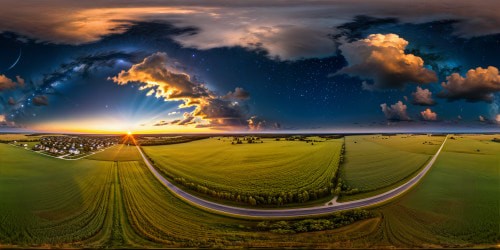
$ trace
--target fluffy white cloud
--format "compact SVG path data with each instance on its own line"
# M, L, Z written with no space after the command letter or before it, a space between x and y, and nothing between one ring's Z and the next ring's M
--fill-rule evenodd
M428 108L424 111L420 112L422 119L428 121L433 121L437 120L437 113L433 112L430 108Z
M347 61L348 65L336 73L339 74L347 74L365 79L369 79L373 80L374 84L363 83L363 88L367 90L388 89L403 89L406 83L417 83L422 84L437 81L436 73L431 70L424 68L424 61L419 57L412 54L405 54L404 50L409 42L395 34L373 34L364 39L344 44L339 47Z
M500 79L499 70L493 66L489 66L487 69L479 67L475 69L470 69L466 74L465 78L458 73L454 73L447 77L447 82L442 82L443 91L438 95L452 101L453 100L464 99L473 102L479 101L492 102L494 99L494 94L500 91Z
M407 113L407 105L403 104L403 102L399 101L398 102L389 106L385 103L381 104L380 106L385 116L388 120L398 121L402 121L402 120L406 121L410 120L410 119Z

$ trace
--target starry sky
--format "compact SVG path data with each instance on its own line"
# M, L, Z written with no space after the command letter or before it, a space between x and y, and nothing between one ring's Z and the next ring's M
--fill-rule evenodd
M297 1L176 1L66 1L17 1L5 0L6 10L0 13L0 132L37 132L134 133L221 132L431 132L437 131L464 132L500 132L500 74L500 17L496 10L500 8L500 2L492 0L468 1L463 0L417 1L390 0L374 1L365 0Z

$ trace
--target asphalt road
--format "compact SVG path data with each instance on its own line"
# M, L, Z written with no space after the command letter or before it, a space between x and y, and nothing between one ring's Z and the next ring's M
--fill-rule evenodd
M199 198L182 190L163 177L152 165L142 151L138 145L137 147L145 163L157 179L173 193L187 201L201 207L218 212L228 214L251 217L293 217L302 216L321 215L339 211L366 207L387 201L403 193L408 190L420 181L429 170L435 162L441 151L447 139L447 136L436 153L423 169L420 173L407 182L400 186L384 193L371 197L359 200L339 203L335 203L332 205L324 205L313 207L282 209L253 209L224 205Z

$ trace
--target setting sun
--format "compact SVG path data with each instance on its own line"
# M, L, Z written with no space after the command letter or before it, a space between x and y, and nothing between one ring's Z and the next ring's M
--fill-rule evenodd
M127 133L128 135L132 135L132 132L131 131L127 131Z

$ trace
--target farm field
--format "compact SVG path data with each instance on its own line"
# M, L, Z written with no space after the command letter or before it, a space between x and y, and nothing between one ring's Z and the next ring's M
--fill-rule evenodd
M436 152L444 139L444 136L409 135L394 135L390 136L378 135L346 136L345 147L345 160L340 169L340 175L342 182L351 189L359 191L352 194L343 194L338 201L346 201L364 198L379 194L391 189L403 183L417 173Z
M371 237L383 237L383 244L402 247L437 246L458 247L468 247L485 244L493 246L499 242L500 238L500 203L499 197L500 169L500 144L490 141L496 135L455 135L455 139L449 139L436 163L419 185L397 200L378 209L384 219L378 232L374 231Z
M158 169L171 178L183 178L189 182L197 183L215 190L253 195L261 193L266 194L279 194L283 192L298 192L302 190L314 190L324 188L329 193L329 185L337 172L340 151L343 141L342 139L325 140L321 142L316 142L312 145L303 141L290 141L270 139L263 139L264 143L243 144L233 145L229 139L210 138L181 144L158 146L142 146L143 150L152 160Z
M83 248L153 248L172 247L273 246L277 247L292 246L318 246L318 243L308 238L306 232L295 236L261 232L255 229L257 221L238 219L209 213L189 205L175 197L159 183L140 161L127 161L123 162L88 160L68 161L46 157L11 145L0 144L0 232L0 247L42 247ZM354 228L365 227L366 222L353 223ZM342 243L322 241L327 245L337 245ZM350 231L344 228L329 231L336 232ZM369 219L368 225L372 225L374 220Z
M86 157L87 159L103 161L137 161L142 159L139 153L134 145L129 146L125 144L118 144L108 148L101 152L96 153L88 157Z
M116 248L147 247L151 248L172 247L303 247L338 248L409 247L470 247L474 246L493 247L500 239L498 230L500 221L498 196L500 144L490 141L494 136L464 135L449 139L436 163L420 183L404 195L384 205L372 209L376 217L333 230L292 234L261 232L255 229L258 221L245 220L212 214L189 205L175 197L160 184L140 161L85 160L68 161L46 157L11 145L0 144L0 243L0 247L67 247Z

